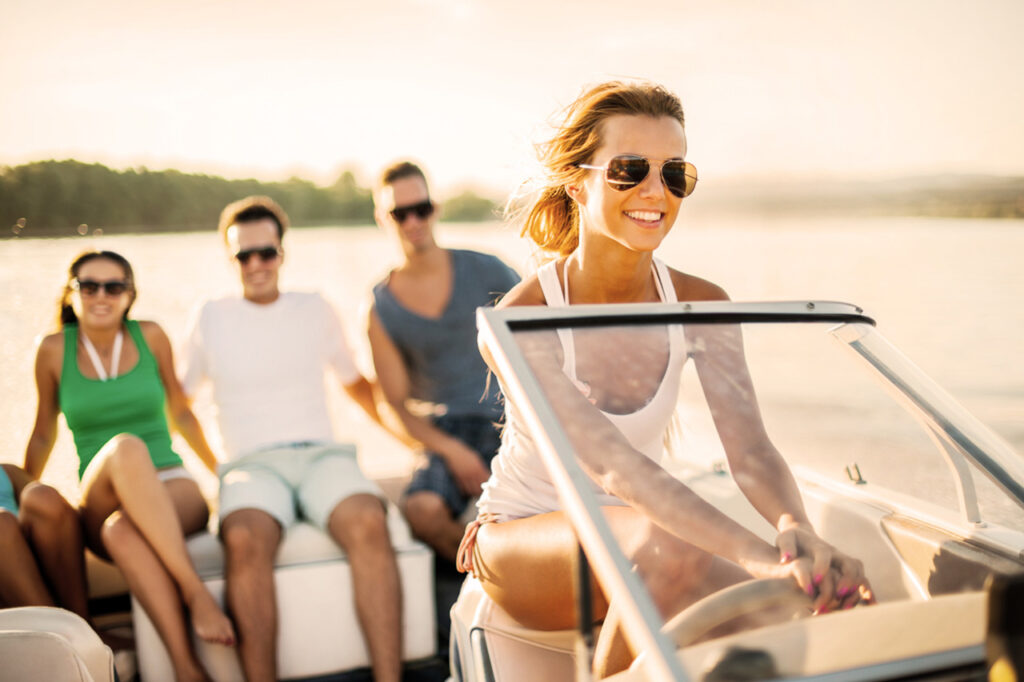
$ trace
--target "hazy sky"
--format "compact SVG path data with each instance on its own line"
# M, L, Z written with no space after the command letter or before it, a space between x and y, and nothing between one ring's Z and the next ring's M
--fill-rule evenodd
M751 173L888 175L953 171L1024 174L1024 3L1019 0L782 0L778 1L426 0L322 0L219 2L147 0L0 0L0 165L52 158L76 158L122 168L142 165L273 180L294 174L328 184L344 166L354 168L363 182L396 157L411 156L424 162L442 189L471 182L507 191L530 171L532 148L555 113L588 84L614 77L655 79L679 93L686 109L690 158L705 179Z

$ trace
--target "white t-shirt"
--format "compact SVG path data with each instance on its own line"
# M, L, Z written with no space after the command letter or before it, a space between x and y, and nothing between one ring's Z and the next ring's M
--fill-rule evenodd
M287 443L311 441L329 442L335 439L327 409L325 382L326 368L331 367L343 385L349 385L361 378L336 313L319 293L282 293L271 304L256 304L238 297L208 301L200 307L193 320L184 350L183 383L186 393L193 396L204 379L212 380L214 402L223 444L229 461L258 450Z

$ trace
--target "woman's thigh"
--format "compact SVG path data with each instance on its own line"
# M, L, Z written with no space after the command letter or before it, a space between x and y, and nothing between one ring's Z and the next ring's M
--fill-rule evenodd
M575 570L577 551L576 536L563 512L554 512L505 522L486 524L479 529L474 557L476 573L488 595L514 618L525 626L540 629L563 629L576 626L576 607ZM620 548L652 591L657 605L667 614L672 613L677 603L689 601L688 595L699 596L724 586L717 580L709 580L713 559L709 554L654 525L647 517L630 507L602 507L603 513ZM603 619L607 611L607 599L599 584L592 579L595 621ZM730 574L724 584L734 582L739 576Z
M123 434L114 437L103 446L88 465L82 476L82 492L80 506L80 512L87 541L92 549L103 549L100 534L103 524L109 516L120 508L122 504L112 480L116 467L131 468L155 475L155 468L149 459L148 450L143 441L133 436Z
M575 571L577 552L576 536L563 512L553 512L509 521L485 524L479 529L474 550L473 561L475 572L487 594L516 620L527 627L548 630L569 628L575 626ZM594 596L595 618L602 619L607 609L607 603L596 582L592 581Z
M136 476L151 476L153 481L158 482L157 471L149 458L148 450L143 442L134 436L120 435L106 443L87 468L82 478L83 491L80 509L87 540L92 549L102 551L101 529L107 518L123 506L111 479L117 466L130 471ZM208 507L195 481L189 478L174 478L161 483L168 492L184 533L188 534L199 530L204 527L208 519Z

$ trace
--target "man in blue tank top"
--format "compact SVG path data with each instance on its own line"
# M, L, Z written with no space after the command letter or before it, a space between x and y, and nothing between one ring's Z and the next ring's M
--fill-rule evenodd
M504 409L494 380L488 381L488 370L477 349L476 308L493 304L520 280L518 275L498 258L473 251L441 248L432 234L438 213L422 169L409 162L400 162L384 170L374 194L377 225L394 237L401 249L402 262L374 287L367 331L380 386L408 435L428 453L425 464L415 472L401 505L415 536L433 548L439 557L453 565L465 525L458 519L490 475L489 464L501 442L496 425Z

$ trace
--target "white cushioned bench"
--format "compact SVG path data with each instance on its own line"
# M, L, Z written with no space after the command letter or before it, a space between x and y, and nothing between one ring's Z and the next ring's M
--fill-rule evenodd
M279 621L278 652L278 673L281 678L309 677L368 666L369 658L356 616L349 565L342 550L326 535L309 524L300 523L287 530L276 559L275 572ZM388 521L392 543L397 553L403 600L403 661L431 658L436 652L436 633L433 582L433 555L426 546L412 539L407 525L396 507L389 504ZM155 682L174 679L170 659L149 618L133 596L132 611L140 674L143 682ZM224 587L222 546L216 537L205 532L189 537L187 545L198 573L215 598L223 604ZM203 664L217 682L242 681L243 677L235 649L196 641L196 649Z
M83 618L69 611L52 607L18 607L0 609L0 680L7 682L34 682L38 680L58 680L66 682L115 682L114 655Z

